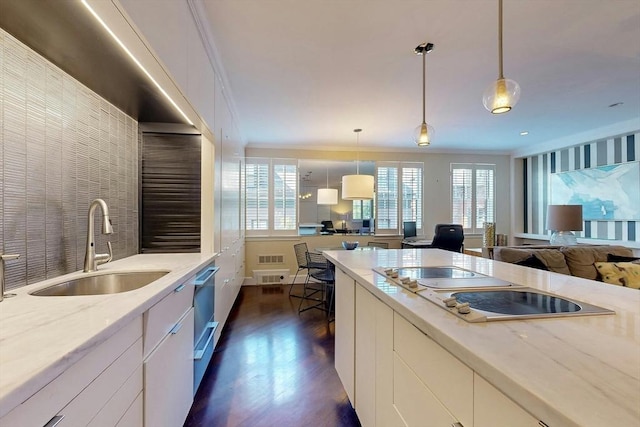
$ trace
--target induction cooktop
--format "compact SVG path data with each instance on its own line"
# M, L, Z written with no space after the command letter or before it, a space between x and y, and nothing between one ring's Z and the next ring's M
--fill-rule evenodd
M407 290L431 302L468 322L484 322L491 321L608 314L616 314L612 310L516 284L468 270L453 266L443 266L439 267L427 267L373 268L380 276L373 281L379 289L388 285L387 293L393 288Z
M427 292L419 294L423 297L454 314L470 322L481 322L499 320L513 320L609 314L616 314L611 310L565 297L526 287L518 287L509 289L478 289L466 291Z
M514 285L512 283L469 270L453 266L437 266L433 267L420 267L374 268L374 271L392 280L395 279L402 285L415 281L418 286L412 286L410 290L422 289L423 288L446 289L501 287L509 287Z

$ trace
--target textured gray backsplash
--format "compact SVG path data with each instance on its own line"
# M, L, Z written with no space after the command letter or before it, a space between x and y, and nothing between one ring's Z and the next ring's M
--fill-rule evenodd
M0 218L0 251L9 254L21 254L21 259L6 262L6 283L8 289L21 286L81 269L83 263L89 203L96 198L103 198L109 206L115 234L106 237L97 232L97 252L106 252L107 237L112 241L115 259L138 253L138 123L4 31L0 28ZM96 230L100 226L101 216L96 214Z

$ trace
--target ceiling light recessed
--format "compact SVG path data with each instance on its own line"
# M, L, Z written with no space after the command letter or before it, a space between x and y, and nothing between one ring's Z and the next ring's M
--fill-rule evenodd
M618 107L624 104L624 102L618 102L608 105L608 108L611 108Z
M529 134L529 132L527 131L521 131L520 134L521 136L525 136Z

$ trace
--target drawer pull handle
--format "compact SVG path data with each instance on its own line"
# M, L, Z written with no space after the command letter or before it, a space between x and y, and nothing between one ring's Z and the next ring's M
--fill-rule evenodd
M453 427L464 427L463 424L459 423L461 422L458 422L454 423L450 426Z
M201 286L208 282L213 275L215 275L219 268L220 267L210 267L205 270L207 274L206 273L206 277L201 276L195 279L195 286Z
M183 326L183 322L181 322L174 325L174 327L170 330L170 334L174 335L178 333L182 327Z
M180 285L174 289L174 293L175 292L177 293L181 291L185 288L185 284L182 284Z
M58 425L62 420L64 417L64 415L57 415L53 417L44 427L54 427Z
M211 329L211 331L202 349L194 351L194 360L201 360L211 341L215 333L216 329L218 325L218 322L208 322L206 326L206 329Z

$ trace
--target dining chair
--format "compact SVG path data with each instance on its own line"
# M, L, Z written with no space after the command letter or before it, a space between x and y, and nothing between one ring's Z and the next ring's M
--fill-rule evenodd
M327 313L327 318L331 321L330 314L333 309L335 272L333 264L326 260L322 254L311 252L307 252L307 265L309 265L307 280L305 282L302 296L300 296L301 300L298 309L299 313L312 309L317 309Z

